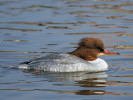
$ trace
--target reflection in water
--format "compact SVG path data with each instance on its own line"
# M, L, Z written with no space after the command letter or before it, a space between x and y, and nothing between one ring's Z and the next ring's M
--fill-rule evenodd
M48 73L40 73L35 75L41 75L39 76L44 77L46 78L48 82L61 82L57 84L53 84L56 86L76 86L89 88L96 87L104 87L108 86L107 81L106 83L106 79L108 76L105 72L91 73L84 72L80 72L64 73L50 73L46 72ZM73 92L75 91L69 90L71 91L61 90L45 90L41 89L38 91L50 91L60 93L70 94L85 95L94 95L103 94L106 92L103 90L94 90L88 89L90 90L86 89L88 90L80 90ZM75 83L74 84L66 83L65 84L65 80L66 82L71 81L75 81ZM62 82L64 83L61 83Z
M21 88L17 89L13 88L7 89L9 88L4 89L0 89L0 90L11 91L43 91L47 91L54 92L60 94L64 94L81 95L133 95L133 93L125 93L113 92L109 92L101 88L101 87L116 86L124 86L133 85L133 82L119 81L112 80L108 80L107 81L108 75L104 72L94 73L81 72L67 73L51 73L47 72L37 73L33 73L30 71L23 71L27 73L32 73L35 78L41 78L39 77L45 78L45 80L41 80L37 81L33 80L30 81L30 80L25 81L23 80L17 82L3 83L4 82L0 83L1 84L9 84L7 85L14 84L36 84L42 82L42 84L46 82L51 82L48 84L51 84L57 88L55 90L53 87L53 89L49 87L45 87L45 85L44 84L42 88L36 88L30 89L26 88L28 89ZM73 87L71 86L76 87L83 87L84 89L73 90L73 88L69 88L69 87ZM69 89L66 90L62 89L64 90L57 89L60 87L58 86L63 87L68 87ZM110 77L118 77L116 76L109 76Z
M53 82L68 81L77 81L75 82L79 81L79 84L83 82L84 83L86 83L86 81L90 83L90 85L93 81L94 83L97 82L95 83L100 82L105 82L105 80L108 75L104 72L94 73L80 72L76 72L68 73L70 72L63 73L59 72L59 73L54 72L56 73L52 72L54 73L45 72L47 73L42 72L42 73L37 74L48 79L48 81ZM78 86L78 83L77 84Z
M105 93L105 91L101 90L79 90L81 91L73 92L70 94L83 95L100 95Z
M37 73L34 75L40 75L38 76L44 77L46 78L48 82L59 82L57 83L52 85L57 86L75 86L84 87L87 89L83 90L75 90L77 91L69 90L61 90L55 89L57 90L51 89L41 89L25 90L28 91L48 91L64 94L82 95L133 95L132 93L124 93L112 92L108 92L104 90L96 89L95 88L95 87L99 87L116 86L126 86L131 85L129 86L133 85L133 82L120 81L108 80L107 79L108 75L104 72L94 73L81 72L67 73L50 73L46 72L48 73ZM75 81L75 83L71 84L73 83L65 83L67 82L71 82L69 81ZM111 77L119 77L117 76L108 76ZM21 91L25 91L23 90L18 90ZM127 77L129 76L125 76L123 77ZM95 89L92 89L93 88Z
M81 95L133 95L133 93L122 93L112 92L108 92L101 90L79 90L81 91L69 92L68 93L68 94L72 94Z

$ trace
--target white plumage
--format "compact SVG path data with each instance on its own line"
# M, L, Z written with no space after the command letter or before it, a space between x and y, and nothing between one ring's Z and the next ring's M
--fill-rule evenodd
M91 61L87 61L80 58L79 57L70 55L66 53L54 53L56 54L51 54L43 57L41 58L33 59L23 63L16 66L14 67L21 69L27 69L40 70L54 72L69 72L84 71L93 72L104 71L108 69L108 66L106 62L102 59L98 58L95 60Z

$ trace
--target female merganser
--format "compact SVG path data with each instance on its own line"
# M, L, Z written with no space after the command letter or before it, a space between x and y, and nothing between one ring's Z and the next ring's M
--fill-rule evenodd
M86 37L86 38L81 39L78 45L80 46L75 50L73 52L65 53L56 53L45 56L40 58L34 59L21 63L14 67L21 69L37 70L42 71L59 72L69 72L84 71L93 72L104 71L108 69L108 64L102 59L96 57L102 54L119 54L116 52L112 52L105 50L105 48L103 42L98 38L90 38Z

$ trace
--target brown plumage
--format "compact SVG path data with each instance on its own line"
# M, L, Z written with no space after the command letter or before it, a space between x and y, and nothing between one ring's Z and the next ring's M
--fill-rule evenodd
M102 41L103 40L101 40L98 38L90 38L86 37L86 38L81 39L79 43L79 47L75 50L74 51L69 53L69 54L77 56L85 60L90 61L97 59L97 57L99 53L103 53L104 51L104 45Z

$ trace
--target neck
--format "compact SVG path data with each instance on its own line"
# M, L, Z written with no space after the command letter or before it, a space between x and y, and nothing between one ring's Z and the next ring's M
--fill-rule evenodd
M69 53L71 55L73 55L81 58L87 61L92 61L97 59L98 51L95 49L89 49L84 47L80 47L75 50Z

